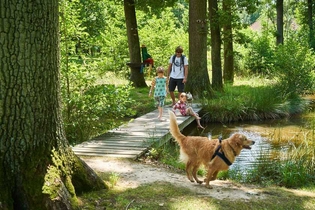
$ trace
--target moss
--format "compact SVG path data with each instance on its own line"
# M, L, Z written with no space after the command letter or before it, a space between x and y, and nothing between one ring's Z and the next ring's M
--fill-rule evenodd
M52 152L52 158L54 165L50 165L47 170L44 180L45 180L44 184L42 188L43 193L49 195L50 199L53 200L57 199L64 194L68 194L71 196L67 196L67 198L71 205L74 210L78 207L78 198L77 200L75 189L72 183L71 179L71 175L72 171L71 166L68 161L72 158L66 157L67 152L63 155L59 154L54 149Z
M68 176L67 175L65 182L66 187L71 195L71 202L72 206L77 206L79 205L78 200L76 196L75 189L73 185L70 177Z
M44 184L42 188L44 194L48 194L49 196L52 200L58 197L58 191L60 187L60 181L61 183L60 175L60 171L54 166L49 166L47 170L47 172L45 176L45 180Z

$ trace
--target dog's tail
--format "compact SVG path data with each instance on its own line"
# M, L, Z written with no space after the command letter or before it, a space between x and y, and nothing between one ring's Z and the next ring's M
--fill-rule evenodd
M175 114L171 111L169 111L170 119L170 132L177 142L180 144L182 143L182 141L185 137L180 131L177 123Z

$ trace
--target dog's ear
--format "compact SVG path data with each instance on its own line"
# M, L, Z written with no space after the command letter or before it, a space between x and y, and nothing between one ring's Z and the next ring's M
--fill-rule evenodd
M245 135L238 134L234 134L235 141L234 141L237 147L242 147L243 146L244 136Z

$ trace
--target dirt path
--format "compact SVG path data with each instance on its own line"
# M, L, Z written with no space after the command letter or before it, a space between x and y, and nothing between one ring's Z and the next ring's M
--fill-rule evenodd
M192 183L187 179L184 172L171 170L166 167L152 163L144 163L133 161L126 159L121 159L102 157L95 158L87 157L81 158L92 168L96 171L101 172L113 172L119 175L119 181L116 187L131 188L135 188L143 184L156 182L157 181L164 181L172 183L172 184L188 188L192 191L196 193L197 196L207 196L219 199L229 199L233 200L237 199L248 200L252 198L264 199L264 195L261 189L257 188L257 186L247 186L235 184L228 181L217 180L210 183L214 189L208 189L203 185Z

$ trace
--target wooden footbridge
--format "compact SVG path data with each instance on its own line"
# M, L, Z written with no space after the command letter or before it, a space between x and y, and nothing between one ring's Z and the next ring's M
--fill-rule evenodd
M169 132L169 119L168 108L165 107L163 115L166 121L161 121L157 118L158 114L158 110L153 111L133 120L128 123L99 136L75 146L72 148L75 153L80 156L98 156L119 157L136 159L142 155L153 145L160 146L172 138ZM189 116L183 116L177 111L177 120L180 130L184 129L188 125L196 118ZM197 113L202 108L194 103L193 108Z

